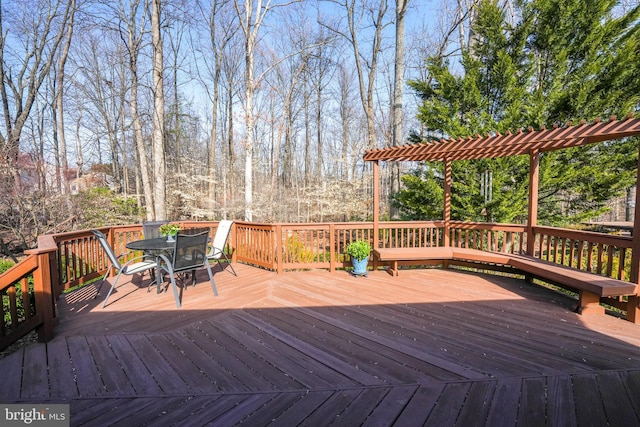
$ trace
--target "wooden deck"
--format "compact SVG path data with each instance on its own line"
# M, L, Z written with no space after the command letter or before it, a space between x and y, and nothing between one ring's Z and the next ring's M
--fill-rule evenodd
M102 311L90 287L68 295L59 302L60 323L54 340L46 344L33 344L0 360L0 402L71 403L71 425L169 426L228 425L360 425L505 426L640 425L640 326L608 315L581 316L573 313L576 301L515 279L440 269L408 270L395 279L382 270L356 279L343 272L312 271L278 274L237 264L238 276L215 269L215 277L220 296L213 297L205 272L199 272L199 285L184 292L182 309L176 309L172 293L146 293L146 281L127 284L113 294L109 305Z

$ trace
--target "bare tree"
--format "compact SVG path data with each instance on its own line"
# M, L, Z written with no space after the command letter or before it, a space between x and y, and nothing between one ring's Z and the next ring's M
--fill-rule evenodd
M62 176L62 184L65 193L69 194L69 186L67 173L69 166L67 156L67 145L65 135L64 106L63 101L64 87L65 67L69 53L74 29L74 19L76 11L76 0L70 0L71 11L70 12L64 43L57 63L55 103L57 132L60 144Z
M202 46L198 45L197 49L201 49L213 57L213 61L203 61L211 80L211 84L204 83L204 87L211 101L211 126L208 157L209 169L209 183L208 188L209 210L213 212L216 204L217 175L216 173L217 157L216 142L218 138L218 110L220 106L220 90L226 49L238 30L238 26L229 12L230 0L212 0L208 10L200 3L199 8L204 19L207 24L209 46ZM223 177L231 171L223 169ZM225 159L227 155L223 155L223 163L226 163ZM232 145L229 152L233 153ZM227 199L223 194L223 200Z
M266 15L274 8L288 5L299 1L294 0L283 3L273 4L271 0L267 0L263 4L263 0L246 0L242 2L234 0L236 11L240 19L240 25L245 37L245 144L245 180L244 184L245 198L245 220L251 221L253 216L252 212L253 206L253 154L255 142L255 125L254 107L257 82L255 75L255 49L260 29Z
M156 219L167 219L166 198L166 168L164 138L164 82L163 73L164 69L163 58L163 52L161 32L161 0L152 0L151 11L152 44L153 48L153 86L154 102L153 125L153 160L155 172L154 187L154 210Z
M353 51L355 65L358 78L360 97L367 121L367 147L374 149L376 142L374 95L375 83L379 55L382 49L382 31L386 25L385 16L388 9L388 0L332 0L343 8L347 21L346 31L333 25L324 24L332 30L341 35L350 43ZM366 59L361 50L360 38L364 29L362 21L370 22L373 29L373 37L366 46L370 46L370 54ZM367 76L365 79L365 68Z
M74 3L60 0L52 3L47 8L33 3L31 13L24 15L24 9L16 10L17 16L8 16L9 28L5 27L5 8L0 3L0 99L4 121L3 132L0 132L0 149L5 155L8 169L13 173L15 194L19 194L21 187L19 165L20 139L23 128L36 99L39 89L50 72L60 45L67 32L66 28L72 14ZM10 43L8 38L15 33L19 37L16 41L22 44L22 57L17 46Z
M133 131L133 140L137 155L137 164L139 168L139 175L141 179L146 208L146 219L151 220L156 217L155 213L154 194L146 146L144 139L139 109L139 78L138 61L143 46L147 16L144 12L145 5L144 1L134 0L129 2L127 11L125 3L121 1L118 12L120 19L124 24L125 30L121 33L121 38L126 47L128 62L130 83L129 106Z
M405 16L409 0L396 0L395 21L395 51L392 114L393 125L392 134L392 145L397 146L402 143L403 135L403 99L405 56ZM400 172L398 162L393 162L390 166L390 174L391 194L397 193L400 188ZM392 207L390 213L391 218L397 218L397 211Z

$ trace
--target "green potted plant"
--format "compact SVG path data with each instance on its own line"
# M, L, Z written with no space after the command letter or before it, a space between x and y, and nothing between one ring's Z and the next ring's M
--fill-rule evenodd
M355 240L348 245L346 249L346 253L351 257L351 261L353 266L352 274L358 276L362 275L367 276L367 270L368 260L371 250L371 246L368 241L360 240Z
M159 227L159 232L168 238L167 240L169 241L173 240L175 235L181 230L181 226L179 224L171 223L167 223L169 224L164 224Z

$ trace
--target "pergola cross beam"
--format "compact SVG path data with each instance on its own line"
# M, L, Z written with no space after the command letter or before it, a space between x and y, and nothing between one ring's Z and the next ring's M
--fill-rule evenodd
M530 127L528 131L519 130L514 133L501 134L452 139L442 139L438 141L416 144L408 144L400 146L369 150L365 152L363 159L367 161L381 160L386 161L425 161L464 160L513 156L528 154L535 150L544 152L573 147L605 141L619 139L640 134L640 119L629 117L623 120L617 120L613 116L610 121L604 122L597 121L590 124L583 122L578 125L570 125L535 131Z

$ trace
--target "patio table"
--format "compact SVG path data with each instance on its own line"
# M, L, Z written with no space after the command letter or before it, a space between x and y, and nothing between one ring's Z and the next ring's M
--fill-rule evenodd
M156 237L158 238L143 239L129 242L126 244L126 248L131 250L142 251L146 253L154 255L156 259L156 272L154 281L155 281L157 288L157 293L161 293L161 285L159 265L160 265L160 254L173 252L175 245L175 240L169 241L168 242L167 237Z

